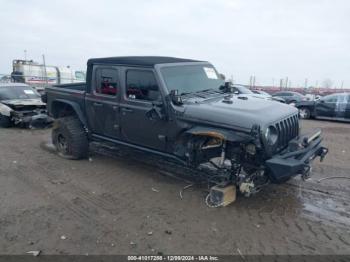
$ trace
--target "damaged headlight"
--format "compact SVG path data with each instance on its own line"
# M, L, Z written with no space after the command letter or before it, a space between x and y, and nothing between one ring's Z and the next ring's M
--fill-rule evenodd
M275 145L277 143L278 139L278 132L276 128L277 127L271 126L270 126L266 129L265 134L265 138L268 144L271 145Z

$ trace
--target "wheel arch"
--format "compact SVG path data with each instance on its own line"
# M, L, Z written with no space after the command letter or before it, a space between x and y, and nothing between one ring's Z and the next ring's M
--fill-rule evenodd
M81 122L84 126L88 126L87 125L86 119L78 103L62 99L57 99L52 102L51 109L51 114L54 118L58 118L63 116L67 116L76 115Z

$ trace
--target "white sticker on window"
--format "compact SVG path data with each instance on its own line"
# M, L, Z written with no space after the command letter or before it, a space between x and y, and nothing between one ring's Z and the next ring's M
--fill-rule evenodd
M218 79L217 75L214 69L213 68L205 67L203 68L206 74L209 79Z
M32 90L24 90L24 93L28 95L30 94L34 94L34 91Z

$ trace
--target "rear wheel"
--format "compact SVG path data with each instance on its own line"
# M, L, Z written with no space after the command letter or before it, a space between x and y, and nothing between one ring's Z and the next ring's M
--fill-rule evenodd
M10 117L0 114L0 127L7 128L11 126L11 121Z
M311 115L311 113L309 109L305 107L303 107L299 109L299 114L302 119L309 119Z
M82 124L78 118L73 116L70 116L57 119L54 124L52 132L52 141L56 148L59 155L64 158L71 159L78 159L87 158L88 154L89 145L87 135L84 129Z

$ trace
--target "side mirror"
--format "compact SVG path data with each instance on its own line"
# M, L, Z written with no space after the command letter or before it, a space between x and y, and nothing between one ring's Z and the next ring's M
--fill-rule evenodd
M183 103L181 95L178 94L178 90L171 90L170 93L170 98L172 102L176 105L182 105Z
M238 95L239 93L240 92L236 90L235 92L234 90L234 94Z

